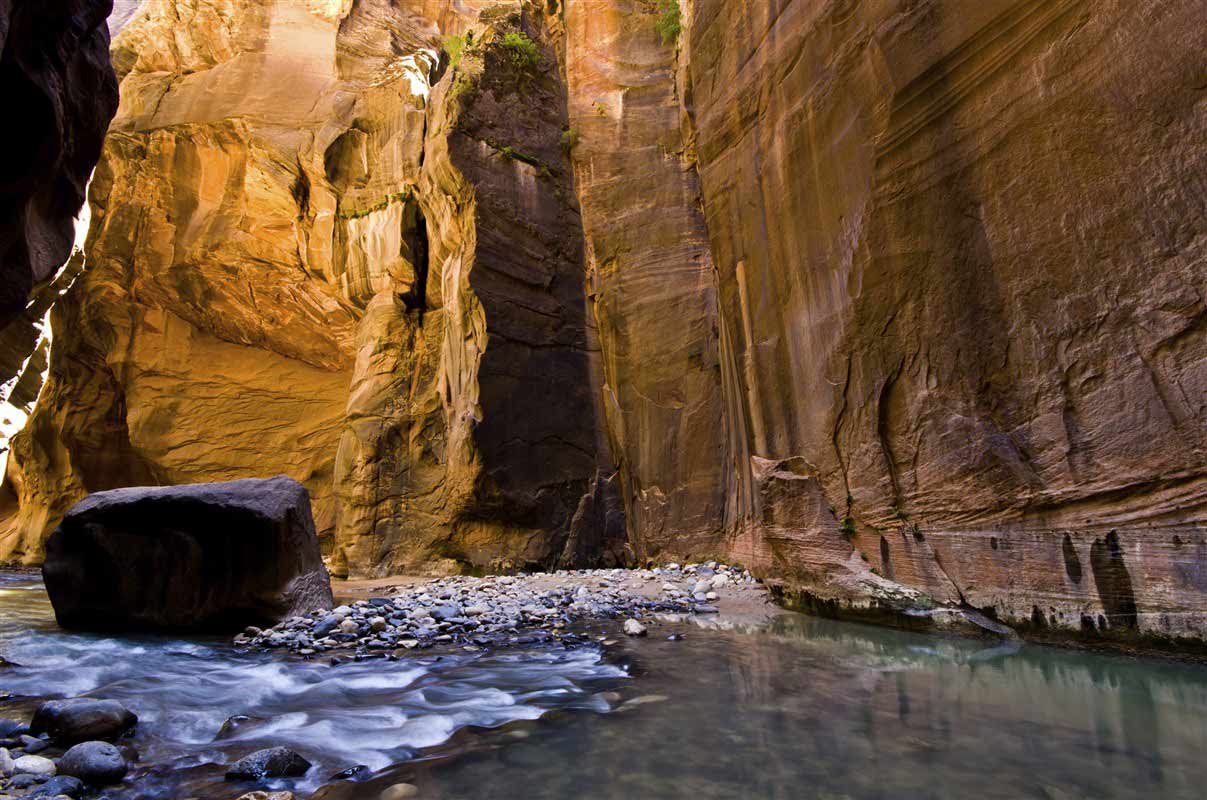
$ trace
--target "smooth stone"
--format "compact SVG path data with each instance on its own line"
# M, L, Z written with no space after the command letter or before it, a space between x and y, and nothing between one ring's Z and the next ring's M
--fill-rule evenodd
M29 735L22 735L19 737L20 747L26 754L31 755L36 754L46 749L48 745L46 741Z
M378 800L402 800L418 796L419 792L419 788L412 784L404 783L400 783L389 787L381 792Z
M313 636L317 638L323 638L330 634L339 628L343 619L340 615L332 613L323 617L313 628Z
M6 784L8 789L25 789L35 785L41 780L45 781L48 777L27 773L15 774Z
M57 767L53 761L45 757L34 755L25 755L14 760L14 771L17 773L24 773L34 775L54 776L57 771Z
M78 798L85 794L86 788L83 782L76 777L68 776L57 776L51 778L26 795L26 797L42 797L55 798L63 796L71 798Z
M294 793L287 791L276 791L272 792L260 791L253 791L240 796L237 800L294 800Z
M14 760L8 750L4 748L0 748L0 776L7 777L12 775L15 771Z
M125 776L128 770L128 765L121 751L113 745L105 742L92 741L76 745L69 749L59 761L58 769L61 774L73 776L93 785L102 785L120 782Z
M0 718L0 739L4 739L15 738L23 734L28 733L29 729L28 725L14 720L4 718Z
M645 636L647 632L646 628L638 620L630 618L624 622L624 632L630 636Z
M458 604L454 603L450 603L432 609L431 616L438 621L443 621L462 616L463 612L462 607Z
M115 700L74 699L50 701L42 704L35 713L30 726L33 733L38 734L46 733L54 743L65 746L87 741L115 739L134 728L138 717Z
M354 620L346 619L340 623L339 627L341 632L347 634L354 634L358 632L359 626Z
M297 777L305 774L312 766L308 761L293 751L283 747L277 747L257 751L239 760L228 769L224 777L228 780L259 780L265 778L288 777Z

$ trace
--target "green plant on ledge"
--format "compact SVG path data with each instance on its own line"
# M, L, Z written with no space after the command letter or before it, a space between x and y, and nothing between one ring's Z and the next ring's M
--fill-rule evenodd
M655 29L659 35L664 46L676 43L682 30L681 13L678 0L659 0L659 9L661 14L655 25Z
M854 538L856 534L856 528L854 519L850 516L846 516L842 521L841 530L843 536L848 539Z
M577 145L579 141L579 134L576 129L571 128L564 131L561 137L561 147L567 154L571 153Z
M449 57L449 70L455 69L460 63L467 41L465 37L461 36L450 35L443 38L443 48Z
M540 54L536 43L523 32L510 32L503 37L502 45L507 51L512 62L520 69L531 69L536 67L540 60Z

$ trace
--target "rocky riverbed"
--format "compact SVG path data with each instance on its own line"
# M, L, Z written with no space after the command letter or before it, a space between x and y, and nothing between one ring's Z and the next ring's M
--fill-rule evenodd
M717 614L723 605L734 610L767 603L763 587L745 570L714 562L632 570L616 569L565 571L514 576L452 577L430 580L380 581L352 587L353 592L368 595L330 609L290 618L269 629L249 628L234 639L236 645L259 649L291 651L308 658L335 651L335 657L381 655L401 657L408 650L458 646L465 650L522 645L558 640L569 644L584 641L583 635L568 630L573 623L585 620L623 620L623 631L630 635L646 635L646 621L657 615Z
M623 638L659 635L678 642L680 622L765 612L769 601L763 586L742 568L711 562L632 570L588 570L526 575L425 579L404 577L339 585L337 607L287 619L267 631L252 627L235 637L230 651L259 659L259 689L290 696L305 686L331 685L332 692L362 687L373 693L396 682L398 670L413 664L418 670L403 677L413 680L450 652L473 659L495 650L516 652L511 658L545 660L550 650L585 654L585 683L602 653ZM0 799L163 797L160 791L147 788L148 776L191 768L189 761L160 764L157 752L139 752L139 737L178 738L183 734L165 728L163 715L153 713L149 730L130 709L112 699L71 697L36 704L27 722L0 714ZM200 737L219 741L256 741L257 749L243 748L216 762L241 800L293 800L300 779L330 766L311 763L315 750L304 746L305 755L281 744L297 746L299 737L273 737L267 732L283 721L261 713L235 714ZM519 695L514 689L510 699L466 694L457 702L498 702L507 708L474 712L462 724L487 724L535 718L544 712L513 704ZM288 672L293 664L333 675L330 680L316 674L296 683L261 673L275 662ZM356 763L327 777L332 780L362 779L374 770ZM620 700L614 692L603 692L583 701L605 712ZM380 798L411 797L412 786L397 782L380 790ZM536 675L516 682L531 689L548 680L564 686L565 678ZM387 659L379 668L365 662L354 676L339 677L352 663ZM432 717L458 724L446 712ZM563 692L565 688L547 688L536 693ZM131 641L131 653L143 647ZM101 639L102 647L119 640ZM431 743L448 737L442 732Z

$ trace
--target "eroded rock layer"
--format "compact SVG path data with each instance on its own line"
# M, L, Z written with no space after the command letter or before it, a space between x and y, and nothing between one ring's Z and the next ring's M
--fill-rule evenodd
M50 381L7 476L21 502L0 552L34 560L47 527L83 492L138 482L172 483L284 472L306 483L336 572L442 571L711 555L740 559L808 608L891 619L910 609L969 608L1033 632L1128 638L1207 638L1207 432L1205 56L1195 37L1207 19L1192 0L882 0L683 0L676 6L650 0L354 0L148 0L115 42L123 104L95 183L88 271L58 310Z

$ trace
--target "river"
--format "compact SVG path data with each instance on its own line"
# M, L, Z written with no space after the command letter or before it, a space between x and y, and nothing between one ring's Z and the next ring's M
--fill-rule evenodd
M716 618L661 624L646 639L615 638L575 649L546 646L500 652L422 654L399 661L330 662L239 652L225 640L90 636L60 632L40 582L30 575L0 575L0 655L17 665L0 670L0 716L25 719L42 698L88 696L120 700L140 717L131 745L141 756L140 766L109 798L234 798L251 788L223 782L224 765L254 750L280 744L297 750L317 765L304 778L272 785L326 800L374 800L383 788L402 781L417 785L423 798L818 798L1202 798L1207 780L1207 668L1195 665L911 634L782 613L756 625ZM368 767L350 780L331 777L356 764ZM616 628L594 624L587 632L610 637Z

